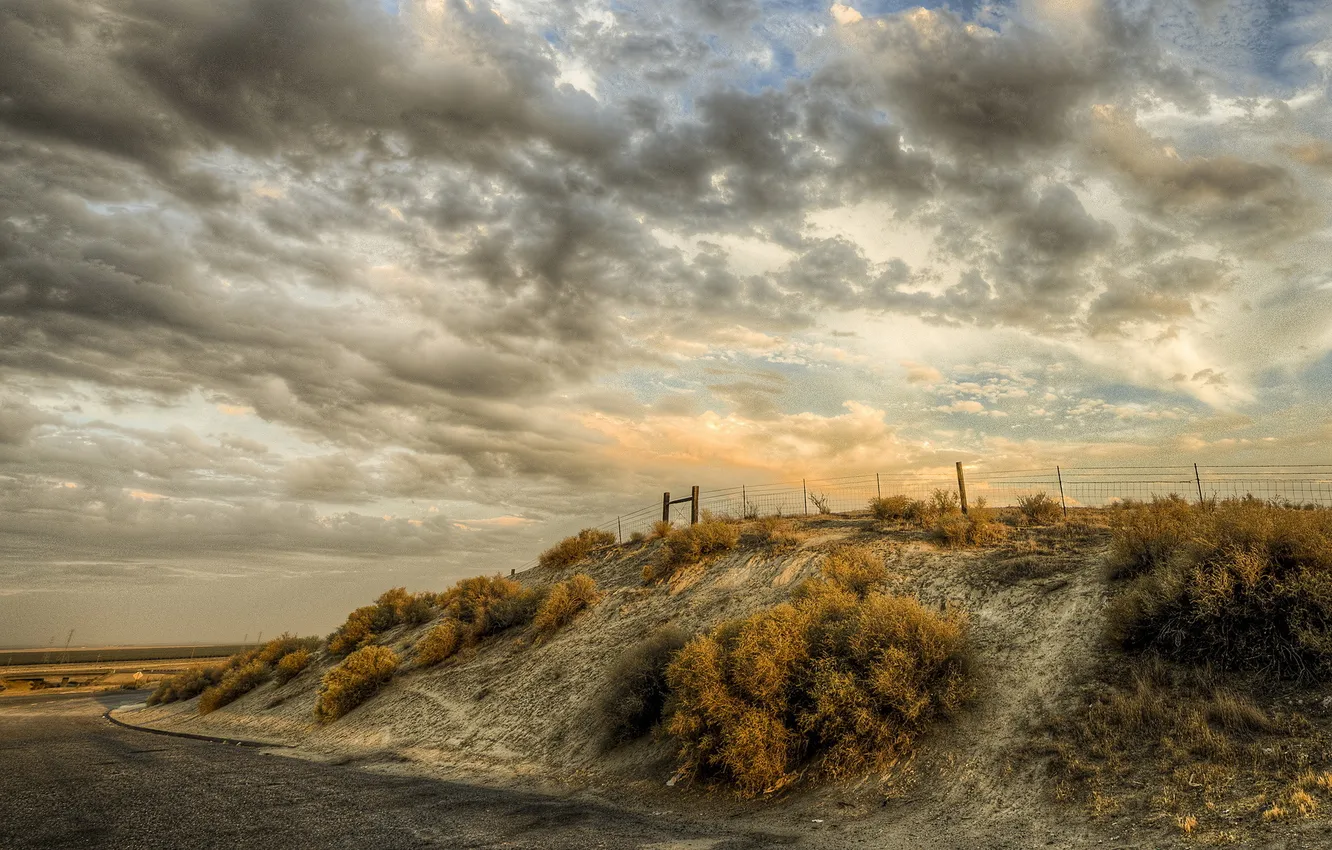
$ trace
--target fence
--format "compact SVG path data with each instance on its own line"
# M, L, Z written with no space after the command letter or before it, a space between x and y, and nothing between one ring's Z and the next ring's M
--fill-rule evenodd
M1174 493L1190 498L1238 498L1248 495L1267 500L1332 507L1332 464L1281 466L1205 466L1191 464L1175 466L1082 467L1011 470L988 470L969 466L964 472L968 502L982 498L992 507L1016 506L1018 498L1043 492L1073 507L1100 507L1127 499L1147 499ZM936 489L957 490L958 478L949 472L936 471L921 473L877 473L706 490L698 492L698 509L734 517L839 513L866 509L871 498L895 495L923 499ZM611 519L597 527L627 540L634 532L645 532L662 518L662 504L657 503Z
M990 507L1016 506L1018 498L1041 492L1064 501L1068 507L1101 507L1128 499L1144 500L1174 493L1193 499L1257 498L1306 506L1332 507L1332 465L1252 465L1206 466L1192 464L1175 466L1060 467L1013 470L988 470L983 467L965 468L965 489L970 504L982 497ZM949 470L914 473L876 473L705 490L694 488L697 500L694 509L732 517L787 516L847 512L866 509L871 498L901 494L918 500L928 497L935 489L957 490L960 479ZM615 517L596 527L627 541L634 532L647 532L662 518L664 503L660 502ZM671 504L694 501L692 497L670 500ZM535 559L519 569L524 570L536 564Z

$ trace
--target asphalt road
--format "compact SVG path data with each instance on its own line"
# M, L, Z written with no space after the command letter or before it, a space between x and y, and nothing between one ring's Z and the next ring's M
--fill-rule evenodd
M266 848L512 848L645 848L689 850L737 850L792 844L786 836L731 832L671 815L649 816L598 803L425 779L391 776L356 768L311 762L207 742L161 736L115 727L100 717L108 705L140 700L142 695L116 694L100 698L34 699L13 698L0 701L0 848Z

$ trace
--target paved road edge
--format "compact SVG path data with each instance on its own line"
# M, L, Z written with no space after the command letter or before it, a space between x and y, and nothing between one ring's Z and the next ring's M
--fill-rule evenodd
M153 734L190 739L241 747L256 748L289 748L289 745L276 743L212 736L201 734L171 731L136 725L124 722L112 716L113 709L108 709L103 715L104 719L115 725L131 730Z

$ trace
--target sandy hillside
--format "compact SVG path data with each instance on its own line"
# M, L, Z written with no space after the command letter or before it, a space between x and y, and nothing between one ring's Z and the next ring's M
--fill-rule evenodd
M668 585L644 586L640 570L660 543L619 546L565 571L520 574L523 582L554 582L578 571L590 573L608 596L545 644L534 644L525 629L501 635L432 670L401 673L384 693L327 727L313 722L315 690L327 658L282 687L268 684L209 716L197 715L196 700L118 714L125 721L173 730L242 737L288 744L307 757L365 760L382 768L563 789L636 801L652 809L696 809L753 820L756 826L785 827L828 846L1021 847L1119 845L1123 838L1114 817L1093 822L1052 800L1042 761L1027 748L1042 712L1075 696L1074 683L1095 660L1099 621L1105 602L1104 529L1081 523L1049 529L1016 529L1004 545L975 550L942 549L914 530L880 530L866 517L810 518L800 547L779 555L744 548L675 576ZM961 605L971 616L977 692L968 709L924 739L913 761L885 775L829 785L801 784L777 800L741 801L700 787L667 786L675 768L670 742L648 739L608 752L593 708L610 666L624 648L667 622L692 631L785 600L801 578L818 574L824 553L847 542L868 545L884 554L897 591L914 593L929 605ZM401 628L386 641L402 654L421 631Z

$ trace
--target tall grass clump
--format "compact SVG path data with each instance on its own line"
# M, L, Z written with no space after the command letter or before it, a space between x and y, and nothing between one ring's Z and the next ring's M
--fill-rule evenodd
M624 743L647 734L661 722L669 694L667 667L688 641L689 635L677 627L666 625L626 650L611 667L597 707L606 736L606 742L612 746Z
M277 684L282 685L293 679L307 668L312 658L310 650L302 647L294 650L282 656L278 661L274 669L274 678Z
M218 683L205 689L200 696L198 710L200 714L207 714L232 702L257 687L268 679L271 673L271 667L258 659L254 659L242 665L227 671Z
M413 658L415 665L419 667L433 666L453 656L463 644L466 636L464 629L457 620L446 618L432 628L415 646Z
M366 701L391 681L398 667L399 660L395 653L386 647L372 645L364 647L353 652L337 666L327 672L320 683L315 710L317 719L325 723L336 720Z
M160 681L156 688L146 701L149 706L191 699L221 680L226 670L224 665L201 665L190 668Z
M889 578L889 572L882 557L866 546L844 546L833 551L825 557L821 570L824 578L836 585L863 597L876 587L883 584Z
M580 613L600 601L602 594L598 592L595 580L584 574L577 574L568 580L558 583L552 587L549 593L539 606L532 621L533 627L539 636L547 637L571 622Z
M564 539L541 554L538 561L540 567L546 569L558 569L575 564L597 549L617 544L616 536L609 532L593 528L586 528L574 535Z
M740 532L740 539L745 545L764 548L774 552L789 550L798 547L805 537L797 528L793 520L777 516L766 516L746 521L742 526Z
M432 613L431 605L434 595L426 593L410 594L403 588L395 588L381 594L373 604L355 609L344 623L328 637L328 651L335 656L343 656L376 641L380 635L400 625L414 625L428 621Z
M1126 501L1115 507L1110 518L1112 534L1110 564L1111 578L1132 578L1164 565L1183 549L1205 519L1201 511L1176 494L1163 497L1153 497L1150 502Z
M1019 512L1026 523L1033 525L1048 525L1057 523L1063 519L1063 510L1061 504L1042 491L1028 496L1018 496L1017 500Z
M678 742L682 768L688 775L721 777L745 797L775 791L791 783L806 768L833 779L883 767L910 750L915 737L937 717L948 715L961 705L968 691L965 670L966 619L958 613L933 613L913 598L873 592L863 599L837 586L806 586L798 599L722 626L687 643L666 669L672 698L666 730Z
M1109 616L1111 633L1126 649L1153 652L1181 662L1210 664L1223 669L1259 671L1283 677L1327 679L1332 673L1332 511L1289 509L1251 500L1227 500L1205 510L1167 499L1129 509L1136 514L1158 512L1163 516L1126 518L1114 526L1115 552L1131 552L1150 565L1114 600Z
M872 516L878 521L914 521L920 510L915 506L921 503L903 495L889 496L870 499L869 508Z
M698 523L669 531L655 558L643 567L643 580L650 582L666 579L685 566L733 549L739 541L740 534L738 525L719 518L704 516Z
M933 537L946 545L956 547L993 545L1002 541L1007 537L1007 528L996 521L992 512L986 506L984 498L977 498L966 514L962 513L959 504L956 510L949 510L938 513L933 530Z

